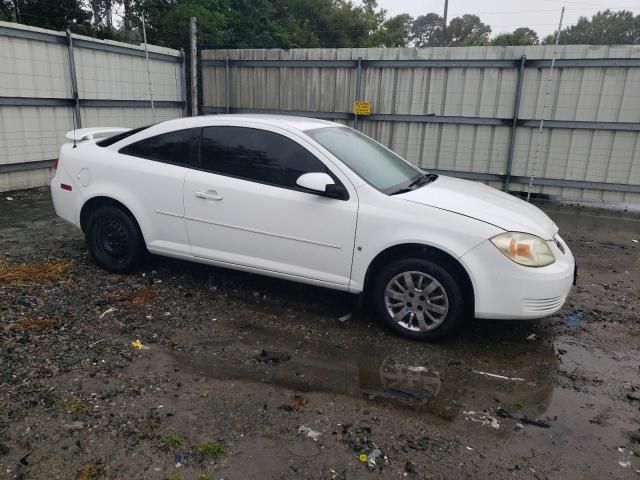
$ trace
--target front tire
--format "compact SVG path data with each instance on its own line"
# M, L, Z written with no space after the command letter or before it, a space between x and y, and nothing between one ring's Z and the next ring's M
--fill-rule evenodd
M465 297L459 282L443 265L420 258L411 258L393 262L381 269L374 281L372 293L374 308L379 318L394 331L408 338L419 340L434 340L452 333L462 322L466 312Z
M99 207L91 214L85 234L88 248L92 258L98 265L107 270L116 273L124 273L132 271L139 265L143 258L146 250L143 238L136 222L128 213L115 206L108 205Z

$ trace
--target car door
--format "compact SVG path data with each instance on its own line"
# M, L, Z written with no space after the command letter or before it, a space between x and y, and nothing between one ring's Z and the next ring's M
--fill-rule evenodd
M310 143L284 130L269 131L264 129L234 126L203 127L200 148L200 170L190 170L185 178L184 200L186 220L192 255L248 268L330 284L347 286L350 279L358 204L355 190L344 175L329 164ZM346 200L333 199L307 191L296 185L298 176L311 172L326 172L347 189L350 197Z

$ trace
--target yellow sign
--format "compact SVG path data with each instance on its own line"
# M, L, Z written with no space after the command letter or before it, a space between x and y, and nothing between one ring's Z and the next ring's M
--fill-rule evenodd
M354 101L353 108L353 113L356 115L370 115L371 113L371 105L369 101Z

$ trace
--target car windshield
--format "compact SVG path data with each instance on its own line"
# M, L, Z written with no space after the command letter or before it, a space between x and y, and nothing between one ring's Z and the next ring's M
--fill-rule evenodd
M416 186L421 186L421 179L425 177L421 171L388 149L356 130L346 127L331 127L311 130L304 132L329 151L369 184L386 194L402 193L410 190Z

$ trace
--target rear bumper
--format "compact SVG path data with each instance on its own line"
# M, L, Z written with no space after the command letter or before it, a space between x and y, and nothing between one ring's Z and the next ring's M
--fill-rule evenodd
M511 261L501 253L487 240L461 258L472 278L475 297L475 317L480 318L507 319L534 319L551 315L562 308L570 292L576 272L574 259L567 245L560 239L564 250L564 254L553 241L549 243L557 261L546 267L535 268L522 266Z

